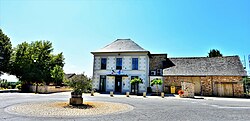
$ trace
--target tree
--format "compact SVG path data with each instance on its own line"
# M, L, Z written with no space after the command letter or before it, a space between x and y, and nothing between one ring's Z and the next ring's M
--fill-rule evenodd
M64 77L64 72L62 67L58 65L56 65L52 71L51 69L51 76L54 80L56 82L53 82L57 84L55 85L61 85L63 81Z
M29 43L25 42L24 42L20 44L15 48L14 49L13 54L11 59L12 63L12 67L11 72L12 74L17 76L21 82L25 85L35 83L44 83L48 84L52 82L55 82L54 79L51 74L52 70L54 70L54 67L58 66L60 66L56 68L63 68L64 64L64 58L62 54L63 53L61 53L57 55L52 54L53 50L52 43L48 41L37 41Z
M208 57L222 57L223 56L220 52L220 51L216 49L211 49L213 50L209 50L211 51L207 54L209 54Z
M130 82L132 87L133 85L134 87L134 93L138 94L137 93L139 92L139 88L138 87L140 86L137 86L141 83L143 83L142 80L143 79L137 78L133 78ZM136 89L138 89L138 91L136 93Z
M12 45L9 37L3 33L1 29L0 30L0 76L4 73L9 73L10 69L10 61L12 50Z
M73 93L78 94L82 94L84 92L88 92L92 90L92 80L85 75L84 76L84 72L83 74L73 76L73 77L68 80L70 81L67 81L66 85L67 85L73 89Z
M150 85L152 86L156 85L156 90L157 96L159 91L158 85L162 85L162 80L157 78L152 80Z

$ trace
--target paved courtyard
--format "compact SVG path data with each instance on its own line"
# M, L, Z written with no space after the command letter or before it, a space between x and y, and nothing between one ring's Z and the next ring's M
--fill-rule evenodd
M133 110L127 112L117 113L105 115L92 116L70 117L65 116L61 117L44 117L14 114L6 110L7 109L12 106L25 104L30 103L40 103L58 101L68 101L70 94L69 92L63 92L65 93L45 94L21 93L0 93L0 121L16 121L20 120L25 121L42 121L68 120L73 121L77 120L86 121L94 120L105 121L120 121L149 120L153 120L157 121L170 120L174 121L179 120L226 120L224 121L233 120L240 120L245 121L250 119L250 99L241 99L219 98L193 99L185 98L167 97L163 98L157 97L150 97L144 98L140 96L133 96L129 98L125 97L125 95L115 95L113 98L106 94L102 94L92 97L88 94L83 96L85 101L98 101L120 103L127 104L133 106Z

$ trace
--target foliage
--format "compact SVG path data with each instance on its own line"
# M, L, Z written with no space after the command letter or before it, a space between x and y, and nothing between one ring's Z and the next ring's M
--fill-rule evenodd
M248 84L250 84L250 77L247 77L246 82Z
M83 74L79 74L81 75L76 75L71 78L70 78L68 82L66 82L67 85L72 88L74 93L77 94L82 94L83 92L87 92L91 91L92 87L92 80L85 75Z
M138 83L136 84L143 83L142 81L143 80L139 78L135 78L131 80L130 82L131 84L135 84Z
M222 57L223 56L220 52L220 51L216 49L211 49L213 50L209 50L211 51L207 54L209 54L208 57Z
M150 84L152 86L156 85L156 90L157 96L159 91L158 85L162 85L162 83L163 83L161 79L155 78L157 79L153 79Z
M52 43L48 41L37 41L29 43L31 44L24 42L18 45L17 46L14 50L11 58L12 64L12 66L11 73L17 77L21 81L25 84L40 83L44 83L48 84L52 82L54 82L55 77L54 79L51 75L51 70L54 70L54 67L58 66L60 66L56 68L63 68L64 64L64 59L62 53L61 53L57 55L53 55L52 52L53 52Z
M154 79L152 80L150 85L152 86L157 85L162 85L162 83L163 83L161 79L155 78L157 79Z
M7 89L12 89L16 88L16 85L20 83L18 82L9 82L6 80L0 80L0 88Z
M8 36L4 34L0 28L0 75L2 75L4 73L9 73L10 69L10 61L12 50L12 45L9 37L6 37Z
M21 90L22 85L20 84L22 83L16 85L17 90L18 89Z
M56 65L52 71L51 69L51 76L54 80L56 84L57 85L61 85L63 81L64 77L64 75L63 68L60 66Z

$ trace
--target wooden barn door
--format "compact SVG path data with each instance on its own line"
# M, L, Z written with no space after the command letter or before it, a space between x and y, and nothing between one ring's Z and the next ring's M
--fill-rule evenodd
M216 84L217 90L216 89L218 96L231 96L229 97L233 96L233 84Z
M193 82L194 86L194 91L195 95L201 95L201 82L199 77L192 77Z

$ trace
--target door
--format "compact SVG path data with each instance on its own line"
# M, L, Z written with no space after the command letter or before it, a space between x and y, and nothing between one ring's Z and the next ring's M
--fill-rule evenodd
M138 94L139 90L139 84L137 83L133 83L135 84L131 84L131 94ZM138 78L138 76L131 76L131 80L136 79L134 78Z
M101 92L105 92L106 90L106 76L105 75L101 75L100 77L99 90Z
M231 96L229 97L233 96L233 84L216 84L217 89L216 93L217 91L218 96Z
M192 77L193 82L194 86L194 94L197 95L201 95L201 82L199 77Z
M232 84L222 84L222 89L223 87L222 91L223 89L223 96L233 96L233 93Z
M121 92L122 90L122 77L120 76L116 76L115 79L115 92Z
M134 94L138 94L139 90L138 91L139 84L137 83L133 83L135 84L131 84L131 93Z

